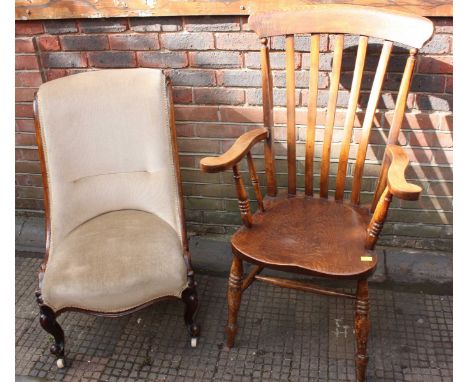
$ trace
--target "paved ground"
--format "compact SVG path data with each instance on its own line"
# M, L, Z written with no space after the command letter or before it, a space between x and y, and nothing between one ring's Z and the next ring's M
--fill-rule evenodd
M41 259L23 255L16 257L16 372L18 381L46 380L73 381L330 381L354 381L354 365L353 302L347 300L307 294L256 283L244 294L239 320L240 328L237 339L237 346L229 352L223 350L224 328L226 316L226 278L205 275L198 275L199 292L201 303L198 320L202 326L202 336L196 349L191 349L182 319L183 305L176 301L161 302L137 313L118 319L102 318L76 313L66 313L59 318L66 335L66 354L69 367L58 371L48 349L50 345L48 335L40 328L34 294L37 270ZM368 381L452 381L452 296L404 291L399 288L378 285L371 287L371 310L372 328L369 346L371 356L368 369Z

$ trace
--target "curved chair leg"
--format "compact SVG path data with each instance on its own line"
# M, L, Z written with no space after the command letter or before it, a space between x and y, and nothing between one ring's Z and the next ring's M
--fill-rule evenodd
M191 338L191 346L195 348L197 344L197 340L200 335L200 327L195 321L196 314L198 309L198 297L197 293L196 286L193 275L193 270L188 275L189 283L188 287L182 292L182 299L185 304L185 308L184 319L189 331Z
M65 346L64 333L61 327L56 320L56 315L54 311L48 306L44 304L42 299L41 292L37 290L36 294L36 298L40 309L40 323L43 329L53 336L54 342L49 349L51 353L56 356L57 360L57 367L61 368L65 367L65 361L64 352Z
M242 292L243 265L241 258L234 254L233 257L230 272L228 288L228 323L226 327L226 332L227 336L226 347L229 349L233 347L235 338L237 331L237 317L240 305Z
M356 364L356 378L358 382L364 382L365 380L367 363L368 363L367 347L368 336L370 327L369 310L368 285L367 280L359 280L357 285L356 298L355 327L357 351L355 360Z

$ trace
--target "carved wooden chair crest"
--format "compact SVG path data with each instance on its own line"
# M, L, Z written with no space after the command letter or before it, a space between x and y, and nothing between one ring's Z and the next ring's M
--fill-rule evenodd
M426 18L367 7L346 5L316 5L305 10L251 15L249 25L261 39L261 54L264 127L249 131L240 137L229 150L219 157L207 157L200 162L201 169L207 173L233 169L243 226L231 237L233 256L229 279L228 294L229 317L227 328L227 347L233 346L237 328L237 316L243 291L255 280L305 291L356 299L355 324L357 349L356 356L356 375L358 381L364 381L367 362L367 343L369 323L368 277L376 270L377 258L373 250L383 225L393 196L408 200L417 200L422 188L406 182L404 173L409 160L403 149L396 145L403 118L417 52L433 34L433 23ZM401 82L378 181L371 206L360 206L361 184L369 139L373 122L392 49L395 42L410 47ZM287 155L287 192L278 192L275 169L273 106L273 87L269 53L269 39L276 36L285 36L286 47ZM294 34L311 34L308 107L305 149L304 192L297 191L295 97ZM357 35L359 39L339 158L334 198L329 197L329 179L331 148L344 46L344 34ZM320 33L336 34L320 168L318 195L313 188L313 168L317 153L314 149L316 135L320 48ZM349 164L350 144L366 61L366 53L370 37L381 38L383 42L361 130L361 136L355 159ZM356 294L350 294L306 283L259 275L264 267L332 278L357 280ZM251 151L252 147L260 141L264 141L264 154L267 196L263 200ZM239 167L244 156L247 160L248 168L258 204L257 212L252 214ZM346 177L349 165L352 173L350 200L344 200ZM255 265L247 276L243 276L243 260Z
M35 123L44 187L46 214L46 254L39 273L39 289L36 293L42 327L55 338L50 351L57 357L57 366L64 367L64 332L55 318L63 312L71 310L106 316L119 316L133 312L163 298L180 298L186 303L185 322L195 347L200 330L194 319L198 302L185 229L182 194L180 182L171 87L160 70L150 69L123 69L87 72L51 81L41 85L35 99Z

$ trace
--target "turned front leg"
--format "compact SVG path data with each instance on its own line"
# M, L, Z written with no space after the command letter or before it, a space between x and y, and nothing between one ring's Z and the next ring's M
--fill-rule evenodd
M54 339L54 343L51 345L50 350L51 353L56 356L57 360L57 366L62 369L65 365L64 355L65 345L64 333L61 327L56 320L56 313L48 306L43 303L41 292L37 290L36 295L36 299L40 309L40 313L39 318L40 324L45 331L52 335Z
M355 360L356 364L356 378L358 382L362 382L365 381L366 369L368 361L367 349L367 345L370 326L369 311L368 284L367 280L359 280L357 285L356 298L355 326L356 344L356 356Z
M233 255L229 279L228 290L228 323L226 329L227 338L226 345L230 350L234 344L234 342L237 331L237 317L240 305L242 292L243 264L239 256Z
M195 321L196 314L198 309L198 298L195 281L194 280L194 271L190 270L187 276L189 282L187 287L182 293L182 299L185 305L185 310L184 317L185 323L189 331L190 335L192 339L192 344L194 343L193 340L200 336L200 327ZM196 339L195 342L196 345Z

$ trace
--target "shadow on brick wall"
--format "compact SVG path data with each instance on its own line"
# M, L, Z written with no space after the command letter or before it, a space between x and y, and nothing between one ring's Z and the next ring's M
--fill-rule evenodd
M406 173L408 179L423 187L423 192L420 200L415 202L394 200L389 218L391 229L385 232L390 235L421 235L433 238L434 235L448 240L442 227L451 225L452 198L452 153L451 149L453 140L452 123L452 95L447 92L447 81L452 77L440 74L430 75L418 72L421 56L417 61L398 144L405 148L411 163ZM380 97L368 148L361 198L364 204L371 201L376 184L389 133L401 79L408 55L408 50L396 45L389 62L386 76ZM330 195L333 195L337 164L343 133L343 124L349 99L357 47L352 45L344 50L343 63L337 105L337 115L333 134L330 170ZM362 125L382 44L369 44L365 67L351 145L345 197L350 195L355 156L360 139ZM275 126L277 169L278 185L286 188L286 171L284 163L286 159L286 125L284 94L275 97ZM307 93L301 93L301 101L297 102L296 108L298 172L298 187L304 187L303 170L307 106L302 100ZM323 127L328 97L325 89L319 89L316 143L316 162L320 161L323 138ZM444 65L444 72L451 72L451 65L432 57L424 57L424 66L434 68ZM259 144L252 152L262 158L257 161L259 169L263 171L263 148ZM237 119L251 123L258 122L254 118L250 119L239 110ZM314 166L314 190L318 190L319 166ZM273 85L275 90L280 89L274 81Z
M452 153L453 140L452 117L453 106L452 85L452 77L444 74L453 72L452 64L435 56L418 55L398 143L405 148L411 163L406 172L407 178L423 187L423 192L420 200L415 202L399 201L393 204L390 220L419 223L434 224L452 224L451 218L453 189L452 184L453 175L452 164L453 160ZM403 47L395 45L387 69L387 73L379 100L370 141L368 158L382 160L384 154L381 146L387 142L399 88L409 51ZM381 44L369 44L358 110L367 108L368 97L381 48ZM353 67L348 73L345 65L339 87L350 93ZM357 45L344 49L344 58L355 64ZM410 217L405 211L417 210L419 216ZM359 124L363 122L363 114L358 114ZM370 70L373 76L368 76Z

